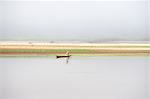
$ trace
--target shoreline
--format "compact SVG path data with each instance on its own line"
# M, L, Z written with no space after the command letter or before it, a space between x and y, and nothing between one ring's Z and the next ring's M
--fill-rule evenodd
M71 54L69 55L86 56L99 56L103 55L110 56L114 55L115 56L128 56L126 55L133 56L150 56L150 43L113 43L58 43L40 42L18 42L14 41L12 42L8 41L2 42L4 41L0 41L0 56L7 55L7 56L16 55L37 55L65 55L65 54L67 51Z

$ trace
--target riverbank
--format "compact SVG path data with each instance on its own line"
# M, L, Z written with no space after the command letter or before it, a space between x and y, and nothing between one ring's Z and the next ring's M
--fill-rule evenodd
M66 52L69 52L71 56L72 55L76 55L79 56L86 55L91 56L108 55L122 56L131 55L137 55L139 56L144 55L149 56L150 54L150 43L58 43L40 42L8 42L4 41L6 42L0 42L0 56L9 56L30 55L38 55L36 56L45 55L65 55Z

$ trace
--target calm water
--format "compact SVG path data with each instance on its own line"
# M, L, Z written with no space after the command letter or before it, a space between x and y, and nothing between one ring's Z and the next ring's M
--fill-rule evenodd
M150 57L72 57L69 62L69 64L65 64L65 59L56 60L55 57L16 57L1 57L0 60L0 99L149 99L148 95L150 95L149 91L150 87L149 80L150 82Z
M56 60L55 57L0 57L0 99L150 99L150 57L72 57L69 62L69 64L66 64L64 59ZM133 0L132 2L128 1L124 2L91 2L41 2L43 1L35 2L0 2L0 40L20 40L27 41L25 40L38 41L86 41L90 42L113 41L150 41L150 16L150 2L145 0Z

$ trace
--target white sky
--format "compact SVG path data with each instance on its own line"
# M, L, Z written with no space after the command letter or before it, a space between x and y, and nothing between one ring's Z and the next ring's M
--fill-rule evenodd
M0 0L1 1L149 1L147 0Z
M90 2L33 2L14 2L16 3L9 2L1 3L0 10L1 13L0 18L3 22L0 22L0 40L50 40L54 41L61 40L71 40L82 41L86 40L91 41L120 40L122 41L131 40L148 40L149 34L149 30L148 26L150 26L149 17L148 6L146 2L140 2L133 0L136 2L131 2L128 0L128 2ZM118 0L121 1L126 1L124 0Z

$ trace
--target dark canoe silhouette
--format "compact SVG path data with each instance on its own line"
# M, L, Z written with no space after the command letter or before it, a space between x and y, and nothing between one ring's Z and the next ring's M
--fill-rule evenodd
M70 53L68 52L67 50L66 55L56 55L56 59L61 58L66 58L66 64L68 64L69 58L72 56L68 54Z
M71 55L65 56L58 56L57 54L56 58L67 58L71 57Z
M56 58L70 58L71 55L70 55L68 51L67 50L66 55L56 55Z

